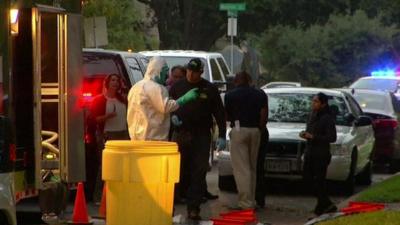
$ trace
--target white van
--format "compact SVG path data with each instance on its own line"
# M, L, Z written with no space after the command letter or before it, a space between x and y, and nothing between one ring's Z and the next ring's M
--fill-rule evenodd
M217 85L220 91L226 91L227 76L231 74L231 72L228 67L225 60L222 55L222 54L214 52L197 51L185 50L159 50L155 51L143 51L139 53L149 57L160 56L164 58L170 68L177 65L185 66L192 58L200 58L203 62L205 66L203 75L201 76L205 79Z

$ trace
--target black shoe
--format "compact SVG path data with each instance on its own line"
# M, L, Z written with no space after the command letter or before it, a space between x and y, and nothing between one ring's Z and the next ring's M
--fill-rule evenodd
M322 207L318 207L318 205L314 210L314 214L317 216L319 216L323 214L323 210Z
M333 204L330 205L323 210L323 214L328 213L338 212L336 211L338 210L337 207Z
M184 198L180 197L175 197L174 199L174 203L177 204L184 204L188 201Z
M263 209L261 208L265 208L265 199L256 199L256 205L257 207Z
M188 211L188 219L191 220L197 221L201 220L201 218L199 214L199 211L197 210L190 210L192 211Z
M322 215L322 214L335 212L337 211L337 207L332 203L327 206L323 207L316 207L314 211L314 215L315 214L318 216Z
M219 198L219 196L218 195L214 195L207 191L206 192L204 197L208 199L209 200L214 200Z

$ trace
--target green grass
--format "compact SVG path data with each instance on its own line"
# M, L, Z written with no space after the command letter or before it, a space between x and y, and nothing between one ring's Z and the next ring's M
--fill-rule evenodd
M394 211L380 211L378 212L368 213L364 213L347 216L341 217L337 219L329 221L319 223L316 225L399 225L400 223L400 212Z
M358 197L354 201L370 202L389 203L400 202L400 175L396 175L364 191L360 193ZM400 225L400 220L399 223Z

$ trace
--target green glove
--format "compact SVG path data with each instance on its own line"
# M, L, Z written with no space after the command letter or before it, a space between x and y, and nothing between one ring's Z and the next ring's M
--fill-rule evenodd
M177 103L181 106L182 106L197 99L199 96L199 90L198 88L194 88L185 93L185 95L181 96L177 101Z

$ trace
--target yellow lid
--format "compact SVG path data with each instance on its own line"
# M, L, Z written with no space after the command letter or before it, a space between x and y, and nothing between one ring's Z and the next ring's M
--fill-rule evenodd
M121 152L125 152L148 153L157 154L161 153L165 154L166 153L175 153L178 151L178 147L176 143L175 142L155 141L133 141L127 140L123 141L117 140L113 140L115 141L107 141L105 145L105 149L108 150Z

